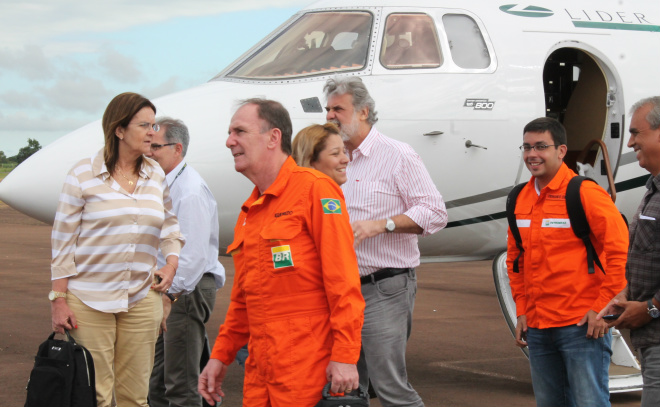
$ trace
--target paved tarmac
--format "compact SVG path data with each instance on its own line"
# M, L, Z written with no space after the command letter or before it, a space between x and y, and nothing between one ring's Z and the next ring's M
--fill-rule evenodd
M489 261L474 262L424 264L418 268L418 288L412 335L409 342L407 355L409 380L423 398L427 407L444 406L535 406L527 358L515 346L498 305ZM51 333L50 306L47 295L50 289L50 226L23 215L0 202L0 328L0 407L22 406L25 401L25 388L38 346ZM230 258L220 257L228 272L228 285L219 291L215 311L207 327L212 342L225 315L234 274ZM227 395L224 406L241 406L242 369L234 363L229 369L224 388ZM612 394L612 406L640 406L641 392ZM373 400L371 406L380 407L379 401Z

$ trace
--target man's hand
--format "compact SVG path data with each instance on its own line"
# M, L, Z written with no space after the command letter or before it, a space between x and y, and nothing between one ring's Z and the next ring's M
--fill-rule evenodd
M621 301L617 301L616 305L624 310L621 314L619 318L611 323L610 326L614 326L618 329L635 329L645 325L652 321L652 317L648 313L647 303L643 301L628 301L625 300Z
M227 366L219 360L210 358L206 366L199 376L198 387L198 391L203 398L211 405L215 405L218 401L219 403L225 395L221 387L223 381L227 371Z
M515 332L515 336L516 346L524 349L527 345L526 339L527 335L527 328L526 315L522 315L517 318L517 323Z
M172 302L166 295L162 295L163 313L163 318L160 325L160 330L159 334L167 331L167 327L166 322L169 315L171 311L172 306Z
M586 337L596 339L604 336L608 332L609 328L607 321L597 318L597 314L594 310L589 310L585 315L580 322L578 322L577 326L582 326L587 322L588 326Z
M354 244L356 247L363 241L368 238L373 237L385 232L385 220L366 220L362 221L356 221L351 224L353 230L354 236Z
M603 316L607 315L620 314L625 310L617 304L620 302L627 300L627 286L613 298L598 314L596 318L597 320L601 320ZM615 323L608 323L608 327L612 327Z
M330 361L326 370L327 379L331 384L331 393L347 393L359 387L359 377L356 365Z

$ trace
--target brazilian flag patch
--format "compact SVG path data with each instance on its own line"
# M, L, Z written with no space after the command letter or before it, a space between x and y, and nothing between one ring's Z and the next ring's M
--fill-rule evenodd
M340 201L337 199L333 199L328 198L324 199L321 199L324 214L341 214L341 208Z

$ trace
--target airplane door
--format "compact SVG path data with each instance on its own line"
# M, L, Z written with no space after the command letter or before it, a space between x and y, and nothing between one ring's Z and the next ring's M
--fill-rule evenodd
M562 47L560 43L549 55L545 63L543 76L546 105L546 116L558 119L566 127L568 139L568 151L564 161L572 170L595 179L603 188L612 193L613 183L623 143L624 107L622 94L617 76L610 65L593 53L576 47L573 42L570 47ZM596 139L591 149L584 149ZM578 166L577 161L582 161L583 165Z

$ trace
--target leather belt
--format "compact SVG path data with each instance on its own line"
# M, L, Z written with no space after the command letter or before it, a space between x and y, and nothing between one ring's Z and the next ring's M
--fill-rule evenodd
M402 274L409 273L415 270L412 268L383 268L371 274L360 278L362 285L370 283L375 282Z

